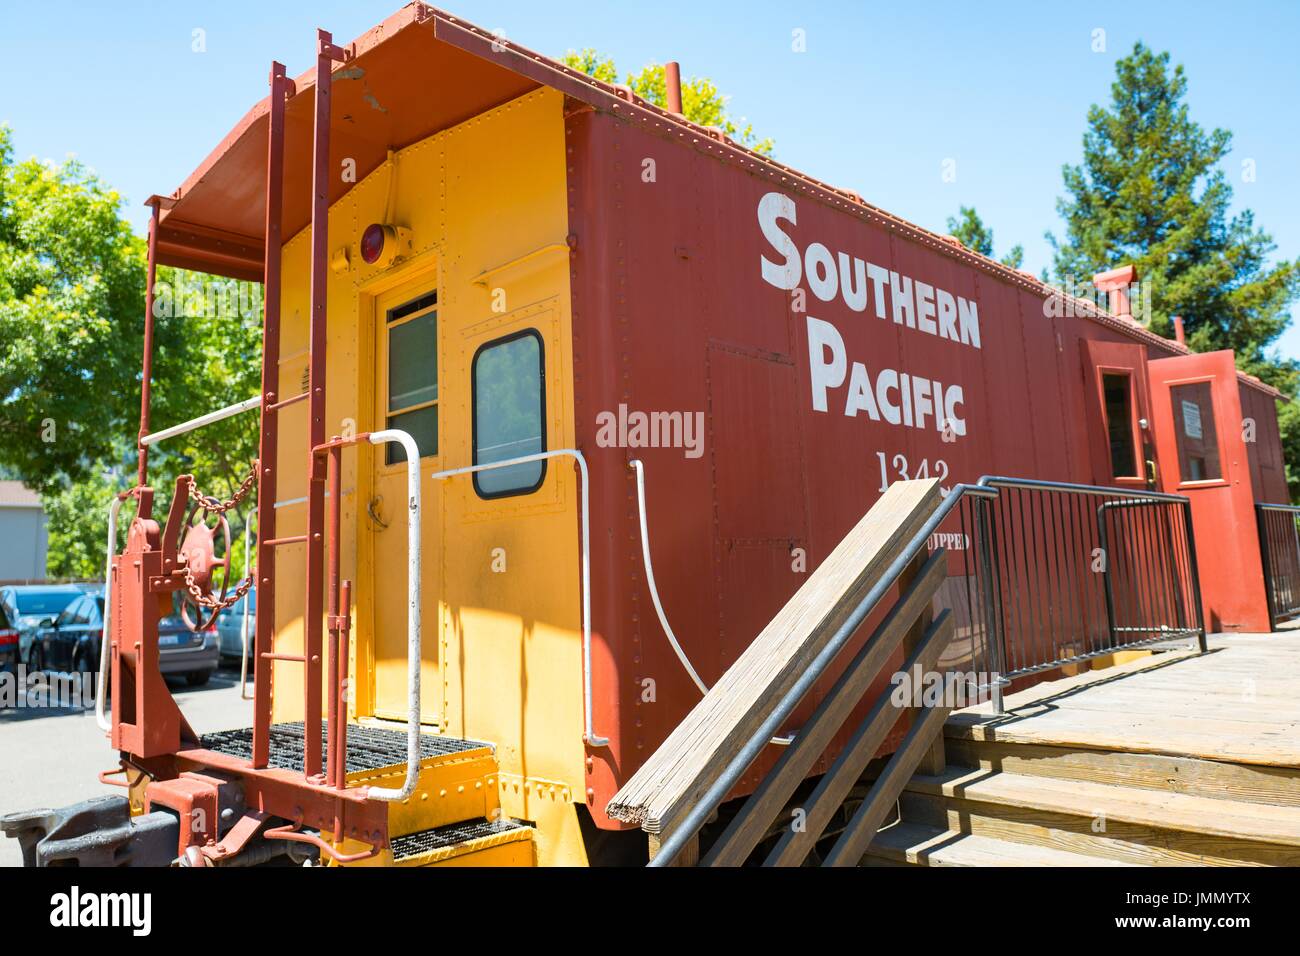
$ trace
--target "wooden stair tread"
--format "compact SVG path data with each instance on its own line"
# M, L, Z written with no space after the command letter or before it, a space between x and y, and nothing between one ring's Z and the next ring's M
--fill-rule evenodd
M1089 817L1103 812L1107 818L1157 828L1288 846L1300 846L1300 807L1269 805L1078 780L951 767L947 773L937 777L915 776L907 786L908 792Z
M1065 850L968 833L961 833L918 824L904 822L880 831L867 853L874 858L932 866L961 867L1013 866L1020 867L1076 867L1137 866L1138 864Z
M1169 717L1152 719L1139 715L1088 710L1085 714L1063 709L1036 713L1017 714L997 719L968 713L954 714L945 726L945 736L962 739L1062 745L1100 749L1187 756L1220 761L1282 767L1300 767L1297 742L1300 738L1300 724L1290 722L1283 724Z

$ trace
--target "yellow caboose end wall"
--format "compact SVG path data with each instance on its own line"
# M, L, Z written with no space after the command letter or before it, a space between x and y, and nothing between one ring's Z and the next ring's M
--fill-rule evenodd
M584 862L574 805L585 800L577 476L571 459L551 459L540 488L531 494L484 500L468 475L433 481L433 472L471 465L471 364L479 346L517 331L536 328L544 344L546 446L571 448L574 440L565 150L561 94L543 88L397 152L331 208L329 220L331 267L328 294L327 436L385 428L387 310L437 289L438 453L422 460L423 721L438 732L495 744L504 813L538 823L539 862ZM405 464L384 465L384 450L364 445L344 452L342 510L343 576L354 580L352 717L404 720L407 712ZM281 395L304 391L308 342L310 234L307 228L283 247ZM306 532L307 406L302 402L281 412L277 537ZM301 653L305 548L281 547L277 559L276 650ZM402 254L388 267L366 265L358 241L367 224L387 221L402 230ZM277 661L273 680L274 720L302 719L302 665Z

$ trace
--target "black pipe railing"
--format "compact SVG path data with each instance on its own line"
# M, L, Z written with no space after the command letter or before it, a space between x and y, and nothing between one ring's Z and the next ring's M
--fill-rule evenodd
M1300 517L1300 507L1280 504L1255 503L1262 561L1271 625L1276 625L1300 615L1300 530L1296 527Z
M998 625L1003 643L1004 679L1044 672L1118 651L1167 641L1194 638L1205 651L1205 631L1190 502L1186 497L1150 491L991 476L980 479L980 486L997 489L998 497L984 506L990 510L989 559L995 567L987 575L996 580Z
M988 475L975 485L956 484L917 534L900 548L892 563L788 691L772 707L756 731L729 755L725 768L662 843L650 866L668 866L695 837L818 680L830 669L860 627L897 584L903 571L930 551L948 563L946 583L934 595L947 646L936 666L949 671L965 668L984 679L966 682L977 694L990 693L1000 713L1002 688L1012 680L1129 648L1190 637L1205 651L1205 631L1189 499L1178 495ZM895 770L889 788L900 786L927 740L912 737L942 732L940 714L927 712L925 722L917 721L885 770ZM845 863L859 848L879 806L892 800L890 789L872 795L860 808L827 862ZM742 812L704 862L728 860L728 846L747 834L746 853L754 834ZM801 858L807 847L788 848L779 842L768 859L778 864ZM745 808L756 808L769 782L767 778ZM788 753L771 773L779 774L791 759ZM817 807L804 807L811 819Z

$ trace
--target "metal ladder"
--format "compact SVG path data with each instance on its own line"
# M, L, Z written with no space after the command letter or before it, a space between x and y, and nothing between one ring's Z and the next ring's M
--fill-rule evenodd
M264 259L264 317L258 489L259 512L257 634L260 645L254 683L253 767L264 768L269 762L273 662L301 662L304 670L304 776L319 779L322 771L322 631L327 477L332 476L330 615L330 734L327 782L341 789L346 786L346 766L340 755L345 739L346 709L339 720L339 651L346 653L346 637L339 639L347 611L339 606L337 579L338 495L337 468L327 466L325 453L326 345L330 114L333 63L347 62L353 53L334 44L330 33L318 29L316 69L311 221L310 323L307 391L284 399L279 394L282 277L281 266L285 123L286 101L297 91L281 63L273 63L270 75ZM306 534L276 537L276 511L279 411L303 401L309 402L307 526ZM279 546L306 544L306 585L302 655L278 653L274 646L276 593L275 558Z

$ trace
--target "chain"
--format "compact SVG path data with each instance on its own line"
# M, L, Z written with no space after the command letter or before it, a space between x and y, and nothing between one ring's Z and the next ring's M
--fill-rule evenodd
M198 489L193 476L189 476L188 489L188 496L205 511L210 514L223 514L236 506L246 497L256 481L258 473L258 462L254 461L251 470L230 499L223 502L213 497L203 495Z
M223 502L213 497L203 495L198 489L193 476L189 477L188 496L208 514L223 515L236 506L247 496L257 479L259 464L255 459L248 474L230 499ZM191 569L186 565L183 570L186 589L192 602L198 606L218 611L232 607L247 594L256 578L256 569L250 570L249 576L239 583L234 592L222 600L206 595L194 579Z
M189 568L184 567L184 577L187 591L192 602L199 606L219 611L232 607L250 590L255 579L256 573L255 569L251 570L249 576L239 583L233 593L229 595L223 600L216 599L205 594L195 581Z

